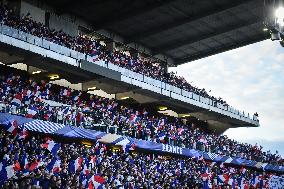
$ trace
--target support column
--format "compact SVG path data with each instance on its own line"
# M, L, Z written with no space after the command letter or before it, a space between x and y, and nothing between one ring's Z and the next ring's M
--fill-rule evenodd
M111 41L109 42L104 42L106 43L106 47L109 51L113 52L114 51L116 46L115 42Z

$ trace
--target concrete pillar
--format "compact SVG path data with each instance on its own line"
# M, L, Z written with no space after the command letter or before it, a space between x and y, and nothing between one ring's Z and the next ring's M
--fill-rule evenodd
M106 47L109 51L113 52L114 51L116 46L115 43L116 42L111 41L109 42L104 42L106 43Z

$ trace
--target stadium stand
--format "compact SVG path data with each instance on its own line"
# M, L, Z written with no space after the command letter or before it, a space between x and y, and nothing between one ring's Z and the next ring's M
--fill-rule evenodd
M283 165L283 159L278 153L274 154L269 151L264 153L261 146L240 143L230 139L224 135L210 134L202 131L191 123L184 123L181 119L177 119L170 121L167 116L158 116L148 115L147 109L138 110L120 105L115 99L111 99L90 95L86 92L78 91L53 85L44 81L38 82L31 80L26 75L26 79L12 74L1 77L0 109L3 113L6 112L13 114L23 115L29 118L38 119L82 127L100 129L104 131L150 141L161 143L174 145L191 149L197 149L203 151L236 157L268 163ZM52 107L48 104L44 103L44 100L49 100L69 105L68 106Z
M181 88L187 91L193 92L204 97L209 98L213 100L226 106L228 106L226 102L222 98L218 98L211 96L207 93L205 89L201 89L194 87L183 78L184 77L176 76L173 72L167 73L165 68L158 62L154 62L145 58L137 57L132 57L121 52L116 50L112 52L108 50L97 41L93 40L87 36L79 35L75 37L70 36L62 31L58 31L52 30L40 23L33 21L31 17L28 15L21 17L21 18L15 14L13 14L13 11L5 7L1 7L0 13L1 15L0 19L1 23L8 26L36 36L41 37L47 40L88 55L90 55L93 61L99 60L103 60L108 63L112 63L121 67L123 67L146 76L151 77L170 84L177 87Z
M95 189L100 188L134 189L139 188L151 189L174 188L218 189L229 188L235 189L280 188L284 186L284 160L279 153L265 152L262 146L243 143L230 139L226 135L209 132L198 123L193 122L189 119L175 118L156 113L150 112L142 105L138 108L130 104L126 105L120 101L90 94L86 91L81 91L52 84L46 81L33 78L25 72L20 71L0 65L0 187L5 189L12 188L36 188L41 189L66 188L70 189L81 188ZM222 99L211 96L205 90L194 87L182 77L177 76L173 73L169 73L163 64L154 60L128 55L117 49L111 51L97 40L84 35L71 36L64 32L51 29L45 25L36 21L28 14L21 17L3 5L0 10L1 33L9 33L11 28L29 35L38 37L54 44L47 47L54 51L61 49L63 53L65 48L77 52L77 58L81 56L94 63L102 61L115 65L163 82L184 90L212 100L228 109L228 103ZM189 155L174 152L186 150ZM258 115L254 114L253 121L258 121ZM73 56L70 50L68 55ZM61 47L56 49L56 44Z
M137 188L225 188L269 188L269 179L277 177L280 175L269 173L226 165L207 162L203 159L187 159L176 157L169 158L169 157L141 153L125 152L113 152L110 146L98 143L95 144L91 147L87 147L77 142L64 141L47 137L43 137L34 133L29 133L25 135L20 134L22 131L18 128L18 135L16 132L10 133L0 128L0 138L2 166L1 179L4 188L21 188L32 187L45 189L54 188L126 188L132 189Z

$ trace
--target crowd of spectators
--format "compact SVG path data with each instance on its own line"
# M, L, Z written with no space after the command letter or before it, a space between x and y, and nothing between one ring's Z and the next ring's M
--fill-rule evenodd
M108 63L112 63L121 67L124 67L138 73L140 73L152 78L157 79L183 89L211 99L222 104L227 105L226 101L221 98L216 98L210 95L204 88L200 89L191 85L190 83L186 81L184 77L178 76L173 72L168 73L166 68L162 64L157 61L142 57L138 57L132 56L121 51L116 49L112 51L107 49L106 46L102 45L100 42L85 35L79 35L75 37L71 36L67 34L63 31L57 31L54 29L52 29L41 23L35 21L31 18L30 14L24 15L21 17L13 13L13 11L5 7L0 7L0 22L6 25L22 31L36 36L41 37L52 42L65 46L69 48L86 54L92 56L94 60L103 60Z
M235 157L239 157L247 159L281 165L283 165L283 159L278 153L264 152L261 146L238 142L229 138L225 135L220 135L203 131L198 127L199 126L180 118L173 119L163 115L150 115L145 108L141 109L134 109L130 107L123 106L120 102L114 99L110 99L71 89L58 86L44 81L38 82L23 76L15 76L11 74L7 76L2 75L0 79L0 111L21 115L32 118L82 127L95 129L118 134L155 142L169 144L192 149L196 149L213 153ZM51 106L46 100L60 103L60 106Z
M99 143L88 146L83 145L79 141L76 143L53 139L51 137L45 138L34 133L29 133L25 138L21 138L15 132L11 133L0 127L0 185L4 189L34 188L39 189L69 189L86 188L90 189L94 188L115 189L159 189L166 188L170 189L174 188L187 189L209 189L242 188L244 189L269 188L269 179L276 174L239 167L232 167L228 164L218 164L211 162L207 162L203 159L168 157L157 155L138 152L126 152L117 150L115 151L109 146ZM57 147L52 148L48 148L46 144L52 144Z

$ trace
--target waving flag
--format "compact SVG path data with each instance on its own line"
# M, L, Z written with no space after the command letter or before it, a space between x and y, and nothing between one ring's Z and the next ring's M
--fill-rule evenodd
M29 167L28 169L29 171L33 171L39 167L43 165L44 165L44 163L40 161L34 161L36 162L32 162Z
M29 165L28 159L26 154L24 154L24 155L21 162L21 166L23 169L24 170L28 170L29 166L28 163Z
M60 172L61 160L58 160L55 156L51 161L46 167L47 170L52 173L56 173Z
M91 156L89 162L91 164L91 168L94 168L96 164L96 160L97 160L96 156Z
M72 160L69 164L69 171L73 173L74 173L78 170L82 169L82 165L83 159L82 157L78 157L76 160Z
M90 171L86 163L85 165L84 163L83 174L88 175L90 174Z
M21 166L19 162L17 160L14 165L14 170L16 171L20 171L21 170Z
M98 175L93 175L90 180L89 183L88 189L101 189L103 188L103 184L106 182L104 178Z
M10 120L12 121L7 121L5 125L4 126L4 127L8 132L13 134L15 137L17 134L17 127L18 129L17 121L15 120Z
M165 140L165 133L163 132L158 135L160 142L164 143L165 142L164 138Z
M37 110L36 107L32 107L28 108L26 117L28 118L32 118L37 114Z
M20 93L16 95L15 95L14 99L11 101L11 105L17 106L17 107L21 106L22 96Z
M220 182L228 184L230 179L229 175L225 174L221 175L218 175L218 178Z
M60 144L55 143L53 140L47 140L46 143L42 144L41 147L46 149L50 151L53 155L57 155L56 154L60 147Z
M6 167L5 168L3 171L4 175L3 173L4 178L8 179L12 178L15 174L14 165L10 165Z

